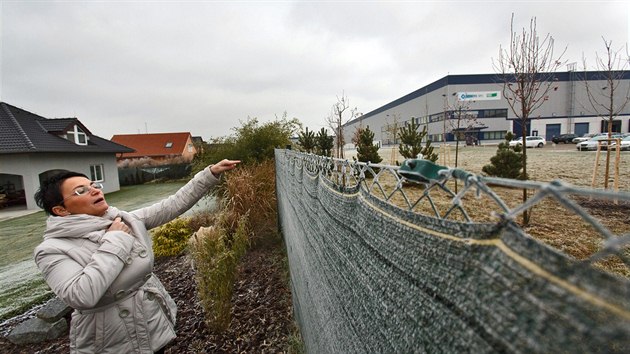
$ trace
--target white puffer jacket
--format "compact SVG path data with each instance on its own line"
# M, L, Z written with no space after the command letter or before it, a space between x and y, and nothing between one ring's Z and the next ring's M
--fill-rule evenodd
M154 260L151 237L147 230L169 222L189 209L217 183L218 179L206 168L173 195L151 206L130 212L123 212L111 206L103 217L86 215L50 216L47 220L47 228L44 235L44 240L34 251L35 262L54 293L75 310L72 315L70 334L70 353L153 353L175 338L176 305L157 277L152 274ZM121 231L106 232L115 217L120 217L132 230L133 238Z

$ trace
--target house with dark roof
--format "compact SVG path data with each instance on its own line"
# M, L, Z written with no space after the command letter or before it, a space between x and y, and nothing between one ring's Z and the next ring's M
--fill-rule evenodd
M197 150L190 132L179 132L175 133L132 134L120 135L114 135L110 141L132 148L134 152L126 152L118 155L119 161L127 159L130 160L136 159L149 158L155 161L164 161L179 158L188 162L192 160L197 152Z
M46 118L0 101L0 195L2 195L1 207L9 205L25 205L27 209L37 209L33 196L39 187L42 180L59 170L70 170L82 173L90 178L103 184L105 193L120 190L116 160L116 154L133 152L133 149L92 134L88 128L76 118Z

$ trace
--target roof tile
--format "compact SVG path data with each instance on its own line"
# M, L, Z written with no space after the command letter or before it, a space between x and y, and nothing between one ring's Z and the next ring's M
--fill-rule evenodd
M133 148L136 151L132 153L125 153L122 157L151 157L177 155L182 155L187 147L186 144L191 134L188 132L178 132L176 133L135 134L119 135L114 135L110 141ZM171 143L169 148L168 143Z

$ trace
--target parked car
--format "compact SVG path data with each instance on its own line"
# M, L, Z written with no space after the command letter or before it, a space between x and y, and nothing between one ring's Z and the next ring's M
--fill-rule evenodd
M606 150L608 146L608 141L604 141L609 138L607 134L603 133L604 134L599 134L589 140L581 142L576 145L577 150L580 151L596 150L598 145L601 144L601 149ZM610 137L615 138L620 138L623 136L620 134L614 134ZM601 143L598 142L601 141Z
M552 141L553 143L558 144L561 142L565 144L568 143L572 143L574 138L578 137L574 134L560 134L562 135L552 137Z
M620 142L620 150L625 151L629 151L630 149L630 136L625 136ZM610 149L613 150L616 146L616 141L612 141L610 144Z
M577 144L578 143L583 142L589 140L597 135L599 135L595 133L587 133L582 136L583 137L578 137L574 138L572 142Z
M542 148L546 143L544 137L540 136L526 136L526 147L531 148L529 147L534 148L535 147ZM509 147L513 147L517 145L522 145L522 137L519 137L509 142Z

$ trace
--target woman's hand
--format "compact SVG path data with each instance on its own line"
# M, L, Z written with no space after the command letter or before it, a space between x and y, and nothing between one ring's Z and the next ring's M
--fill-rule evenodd
M222 172L231 170L235 168L241 161L239 160L232 160L224 159L215 164L210 167L210 169L213 175L218 178L221 174Z
M131 229L122 221L121 217L116 217L110 226L107 231L122 231L126 233L131 235Z

